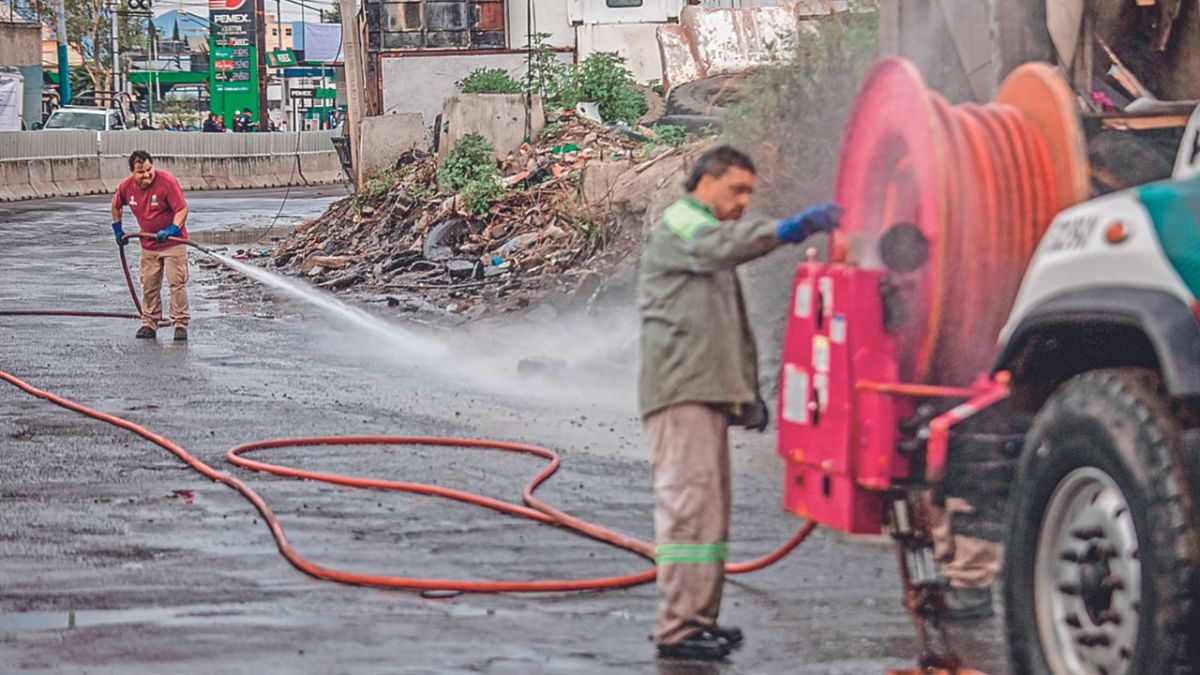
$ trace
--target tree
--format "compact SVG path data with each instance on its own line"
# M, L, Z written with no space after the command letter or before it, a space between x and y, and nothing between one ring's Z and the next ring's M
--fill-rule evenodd
M83 58L82 69L92 88L97 91L112 90L112 60L110 40L113 12L107 0L67 0L65 4L67 33L66 40L69 47L80 54ZM118 11L118 27L122 53L131 48L145 47L148 43L144 17L124 16ZM57 3L48 3L43 6L43 18L57 38Z
M331 2L332 8L331 10L320 10L320 19L322 23L330 23L341 24L341 19L340 4L336 2Z

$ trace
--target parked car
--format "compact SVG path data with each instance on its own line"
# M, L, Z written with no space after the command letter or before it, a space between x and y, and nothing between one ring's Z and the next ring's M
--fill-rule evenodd
M81 106L64 106L53 111L47 119L42 128L46 130L82 130L101 131L122 130L127 129L123 115L120 110L99 107Z

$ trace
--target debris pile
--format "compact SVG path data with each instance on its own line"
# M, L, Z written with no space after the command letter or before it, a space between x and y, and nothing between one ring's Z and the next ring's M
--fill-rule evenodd
M409 311L427 310L475 315L488 311L510 311L528 306L540 297L554 293L565 295L594 294L612 267L632 257L640 232L624 232L604 199L589 199L584 190L583 167L606 163L627 168L661 148L647 148L646 139L633 132L623 133L570 116L546 128L536 145L525 144L501 163L504 194L482 215L471 214L458 195L438 194L436 185L437 157L420 151L407 152L392 169L371 179L357 195L336 202L323 216L306 224L280 243L273 254L275 267L309 278L316 286L330 290L351 290L387 299L388 304Z

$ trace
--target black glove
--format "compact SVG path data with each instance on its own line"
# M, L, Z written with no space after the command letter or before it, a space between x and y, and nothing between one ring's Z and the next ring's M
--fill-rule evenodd
M730 423L739 426L759 432L764 432L768 427L770 420L770 412L764 400L760 397L752 404L739 406L737 414L730 414Z

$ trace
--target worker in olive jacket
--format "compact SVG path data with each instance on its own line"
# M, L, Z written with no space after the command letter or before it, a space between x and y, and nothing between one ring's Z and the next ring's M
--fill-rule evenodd
M721 659L743 639L740 629L718 625L731 507L731 484L727 429L730 423L764 430L767 422L767 410L758 392L756 349L735 268L786 243L800 243L813 234L835 229L842 209L830 203L819 204L782 221L768 218L741 218L755 187L755 168L747 155L725 145L706 152L698 161L685 185L688 194L667 208L647 236L641 258L638 300L641 316L640 410L653 452L657 582L661 600L654 637L661 658Z

